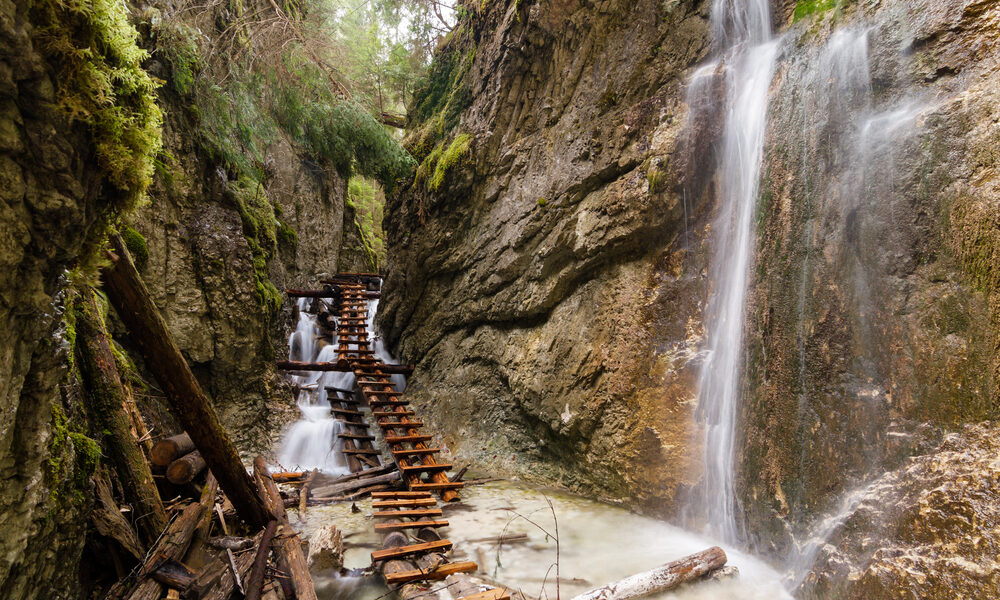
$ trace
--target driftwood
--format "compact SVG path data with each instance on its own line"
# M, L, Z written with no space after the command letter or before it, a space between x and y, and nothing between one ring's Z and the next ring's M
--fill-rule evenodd
M682 584L692 581L726 565L727 559L725 552L720 547L713 547L706 550L666 564L651 570L636 574L616 582L590 590L573 598L573 600L626 600L643 597L671 590Z
M184 564L172 559L168 559L159 563L154 570L150 573L150 577L167 587L185 592L195 583L195 573Z
M233 573L228 567L223 564L222 568L216 570L214 576L211 580L213 584L207 587L207 591L201 594L201 600L229 600L237 586ZM234 559L235 569L241 580L246 578L254 561L255 553L251 552L245 552ZM258 534L259 539L262 534Z
M253 528L263 528L270 518L211 402L201 387L184 358L138 273L119 235L111 235L110 240L115 253L112 266L103 270L103 278L109 300L128 329L147 366L159 383L170 403L174 414L194 442L242 519Z
M357 479L352 481L319 487L312 491L314 500L325 500L332 496L342 495L346 493L355 491L363 488L381 484L385 484L397 481L401 479L401 475L397 470L383 475L366 478Z
M273 544L279 565L285 572L288 579L282 583L291 586L292 593L297 600L317 600L314 587L298 537L288 524L287 513L276 484L271 478L265 460L259 455L254 461L254 475L268 508L279 523L280 530L279 537L274 540Z
M145 562L140 573L140 582L128 596L128 600L160 600L163 595L161 584L149 577L164 561L179 561L184 557L192 540L195 531L205 511L211 510L215 497L214 490L211 494L203 493L201 500L186 507L182 512L167 528ZM210 478L207 486L215 487L214 478Z
M254 543L253 539L231 536L222 536L210 538L207 543L211 546L215 548L226 550L226 549L235 551L244 550L253 547Z
M298 513L299 519L304 519L306 513L310 489L309 489L317 473L317 470L312 470L306 477L300 490L300 495L298 509Z
M194 451L195 447L190 437L185 432L159 441L154 445L150 454L150 461L155 465L164 467L168 466L174 461L188 453Z
M167 469L166 474L167 479L172 483L179 485L191 482L194 478L206 468L206 462L199 451L195 451L179 458L171 463Z
M132 505L137 532L146 546L153 544L167 524L167 517L146 458L133 435L133 418L126 408L131 399L124 388L93 291L87 289L78 305L76 320L77 342L75 346L78 366L87 391L89 415L94 424L93 429L101 432L101 448L118 476L127 502Z

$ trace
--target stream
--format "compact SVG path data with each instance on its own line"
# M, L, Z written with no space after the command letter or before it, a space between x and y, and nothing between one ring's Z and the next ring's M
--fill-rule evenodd
M448 522L447 537L455 543L454 559L478 561L485 575L535 598L556 599L555 571L556 541L542 530L555 533L552 513L545 499L550 500L558 522L560 561L560 597L567 600L584 591L719 544L710 539L612 505L550 489L542 489L515 482L500 481L469 486L462 491L462 502L440 505ZM740 576L729 580L704 582L652 598L687 600L711 599L754 600L777 600L791 597L782 585L781 575L750 556L723 544L731 565L739 567ZM361 512L353 513L349 502L309 508L304 522L293 509L289 519L305 537L333 523L344 533L345 568L370 567L370 552L379 548L379 537L374 531L370 498L356 503ZM332 572L314 572L317 591L322 600L374 600L388 592L377 577L344 579ZM507 543L499 547L495 540L502 535L526 534L529 540ZM547 573L550 581L542 588Z

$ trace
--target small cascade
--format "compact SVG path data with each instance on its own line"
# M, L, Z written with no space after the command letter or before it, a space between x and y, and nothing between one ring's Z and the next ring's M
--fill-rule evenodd
M291 375L299 387L297 405L302 417L288 429L278 450L278 460L285 468L305 470L317 469L332 474L343 474L348 472L347 462L339 447L338 437L344 430L344 423L332 416L330 403L327 398L326 386L352 390L354 383L353 373L313 371L302 375ZM315 315L307 311L311 301L307 298L299 298L298 303L299 318L296 329L289 338L289 360L309 362L335 362L337 358L337 341L335 335L332 344L325 345L317 350L319 330Z
M699 495L692 499L689 520L727 541L740 540L734 486L734 461L737 419L739 407L747 288L754 234L754 213L758 195L769 92L780 45L771 35L769 3L765 0L715 0L711 20L725 80L725 125L721 142L718 184L718 211L714 228L712 271L713 290L705 314L708 349L699 381L697 413L704 428L704 476ZM692 87L693 94L704 97L705 78L709 69L697 71ZM713 108L693 106L693 111Z

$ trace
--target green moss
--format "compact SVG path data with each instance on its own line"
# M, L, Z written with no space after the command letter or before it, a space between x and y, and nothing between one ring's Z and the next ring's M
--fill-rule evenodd
M449 170L467 159L472 139L471 134L460 134L454 138L450 145L446 149L441 152L440 157L437 161L432 175L428 182L430 190L435 191L442 185Z
M665 172L655 167L651 167L647 173L648 192L652 194L661 191L666 183L667 176Z
M793 13L793 23L809 16L836 8L840 5L840 0L798 0Z
M598 102L598 108L601 113L605 113L612 108L617 105L619 100L616 92L609 86L602 95Z
M537 200L537 203L539 207L545 207L547 203L547 199L543 197Z
M96 441L84 434L79 426L70 420L60 406L52 406L51 429L51 437L49 443L49 455L44 464L46 483L50 490L50 498L53 502L52 511L68 504L80 504L85 500L84 491L89 488L89 481L95 471L101 456L100 448Z
M275 207L265 192L262 184L248 177L243 177L235 182L231 187L237 210L241 218L244 236L251 250L256 289L256 297L259 305L273 313L280 309L282 297L270 280L268 272L268 261L277 253L278 233L281 229L281 223L277 220Z
M132 257L138 269L143 270L149 259L149 251L146 239L138 232L126 224L119 228L119 233L125 245Z
M112 213L123 214L133 207L151 182L154 158L160 149L162 114L156 103L155 84L141 64L149 55L137 45L137 32L129 21L125 4L116 0L42 0L31 5L31 21L36 24L35 40L46 53L51 64L60 66L54 79L57 83L57 108L72 122L82 122L89 126L97 163L119 194L105 195Z

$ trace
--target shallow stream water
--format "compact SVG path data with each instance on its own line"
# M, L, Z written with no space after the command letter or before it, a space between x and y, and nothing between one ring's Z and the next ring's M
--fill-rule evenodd
M462 502L443 505L444 516L451 524L443 533L454 542L453 559L476 561L486 575L531 597L556 599L555 571L556 549L554 519L545 498L551 501L558 522L560 581L559 597L567 600L584 591L716 545L714 541L614 506L553 490L544 490L512 482L494 482L467 487L462 493ZM663 600L777 600L791 597L782 587L780 575L756 559L724 546L731 565L739 567L740 577L731 580L701 583L676 592L653 597ZM323 526L336 525L344 535L346 568L360 568L370 566L370 552L378 548L379 536L373 532L370 499L356 503L361 512L352 513L350 503L309 508L305 523L291 510L290 520L307 536ZM335 573L313 573L322 600L375 600L388 591L374 578L340 578ZM527 534L527 541L498 545L495 539L502 535Z

